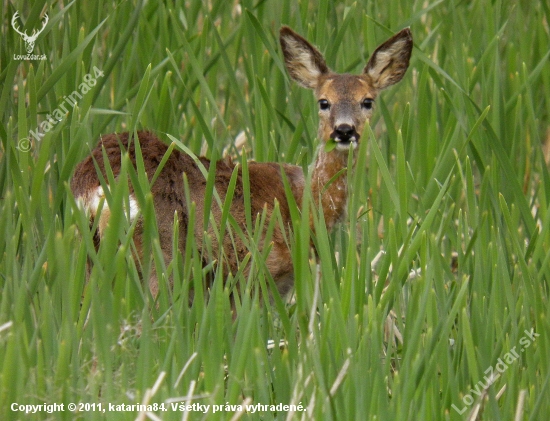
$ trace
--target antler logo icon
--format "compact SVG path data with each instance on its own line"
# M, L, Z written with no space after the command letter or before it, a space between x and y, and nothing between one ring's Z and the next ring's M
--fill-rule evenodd
M17 10L13 17L11 22L13 28L23 39L25 43L25 48L29 54L33 52L35 45L36 40L39 35L45 28L47 24L49 19L47 14L44 15L43 27L39 30L33 29L32 35L28 36L25 29L25 32L21 32L16 22L19 14Z

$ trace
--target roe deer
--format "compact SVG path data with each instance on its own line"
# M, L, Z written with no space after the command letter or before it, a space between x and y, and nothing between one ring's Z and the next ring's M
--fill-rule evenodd
M409 29L404 29L379 46L374 52L361 74L357 75L335 73L329 69L321 53L302 37L286 26L280 29L280 42L286 66L291 77L301 86L314 90L319 108L319 120L318 138L322 141L315 161L312 165L312 197L315 205L322 208L327 227L330 231L345 213L347 198L347 179L344 171L338 174L347 165L350 148L355 155L365 122L370 118L375 100L380 91L400 81L407 70L412 49L412 36ZM202 221L206 181L195 161L189 155L174 149L151 189L157 220L160 244L167 263L172 259L172 233L174 213L178 215L179 227L178 252L183 252L188 231L192 230L199 250L203 250L205 234L214 236L213 230L205 233ZM265 209L270 219L277 201L285 229L290 230L291 219L281 171L284 171L297 204L301 205L305 181L301 167L286 164L249 162L248 167L249 173L251 210L253 219ZM135 149L131 133L104 135L91 155L78 165L71 183L71 188L80 205L88 212L92 221L96 217L100 200L104 195L94 164L94 160L105 178L104 149L114 176L118 177L121 166L121 146L128 151L131 162L135 166ZM266 261L267 268L272 276L282 296L293 286L294 276L291 254L283 232L276 228L271 239L272 246ZM150 132L138 132L146 174L151 180L168 147ZM225 257L227 270L235 274L248 251L238 236L231 238L227 233L218 245L212 242L212 256L219 256L221 251ZM199 159L205 167L216 166L215 187L223 202L235 166L229 159L212 163L204 157ZM242 172L239 173L230 212L246 233L246 209L243 196ZM185 172L188 181L190 200L196 204L197 223L193 226L188 225L188 213L183 178ZM104 204L95 239L99 241L109 218L109 208ZM134 239L138 255L142 253L141 236L142 223L137 222ZM130 184L130 218L135 218L138 213L138 206ZM221 220L221 209L215 204L210 211L218 225ZM153 275L149 286L154 297L158 291L158 282ZM336 142L336 147L330 151L324 144L329 141Z

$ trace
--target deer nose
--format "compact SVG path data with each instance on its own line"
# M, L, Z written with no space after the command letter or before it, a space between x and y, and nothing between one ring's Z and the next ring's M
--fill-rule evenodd
M336 126L333 133L332 132L331 137L336 141L344 142L355 141L359 140L359 134L356 132L355 127L348 124L341 124Z

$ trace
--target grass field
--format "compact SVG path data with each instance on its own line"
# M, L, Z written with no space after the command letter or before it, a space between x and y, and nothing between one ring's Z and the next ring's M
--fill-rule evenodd
M1 1L0 112L0 420L192 419L435 420L546 420L550 415L550 172L550 7L546 1L410 0L324 2L251 0L73 2ZM309 218L295 214L291 242L296 276L294 301L262 305L258 292L272 287L255 240L265 221L251 219L246 234L253 268L249 279L238 273L230 281L244 286L234 322L223 271L203 266L191 236L187 250L164 268L154 224L147 227L145 242L151 259L133 262L131 227L125 220L122 203L127 188L121 183L112 191L111 208L120 210L96 254L85 216L78 210L68 187L75 166L89 153L101 133L150 128L169 144L175 138L193 153L214 158L229 155L308 166L316 152L317 107L311 93L290 82L283 65L277 37L281 24L290 25L322 50L330 67L342 72L360 72L374 48L398 30L410 25L416 45L405 80L380 95L370 129L364 134L356 171L348 173L351 195L347 220L329 234L320 221L314 237L320 265L311 256ZM19 60L26 52L24 42L9 23L18 10L20 29L40 28L44 11L50 18L32 53L46 56L44 60ZM145 217L153 211L148 182L140 170L129 169ZM156 304L138 275L138 264L146 274L155 269L163 281ZM26 415L24 405L55 404L63 404L64 411L47 413L55 407L43 406L38 413ZM204 300L201 286L208 275L215 278L209 300ZM109 405L149 404L148 412L115 407ZM95 263L86 282L86 259ZM245 152L235 147L236 140L245 138ZM187 297L193 285L196 299L190 306ZM69 403L84 403L75 411L69 411ZM174 290L167 288L168 276L174 280ZM267 347L269 339L284 346Z

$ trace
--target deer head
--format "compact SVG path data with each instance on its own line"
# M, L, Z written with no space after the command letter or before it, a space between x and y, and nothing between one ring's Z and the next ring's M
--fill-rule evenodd
M413 44L410 30L406 28L396 34L376 49L360 75L356 75L336 73L329 69L322 54L305 39L287 27L282 27L280 39L287 69L290 75L300 86L314 90L319 106L319 139L326 142L332 139L336 144L336 150L343 151L356 147L366 121L370 119L375 100L380 91L400 81L408 68Z
M49 15L45 14L43 19L44 19L42 27L40 30L33 29L32 35L28 36L25 29L25 32L21 32L16 22L19 15L17 10L13 17L11 22L14 30L24 39L26 51L30 54L34 49L35 43L38 36L45 28L49 20L48 16Z

